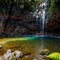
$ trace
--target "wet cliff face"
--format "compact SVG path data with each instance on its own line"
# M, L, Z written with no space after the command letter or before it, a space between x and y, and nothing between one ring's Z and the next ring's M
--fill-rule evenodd
M47 28L47 32L51 33L60 34L60 12L57 12L56 16L52 18L52 19L48 21Z
M12 37L18 37L22 35L31 35L40 33L40 22L38 19L38 24L36 24L36 19L37 18L33 17L33 13L31 13L35 11L33 10L36 10L37 7L35 6L40 4L41 1L41 3L45 1L43 0L38 1L40 0L21 0L23 1L17 0L9 0L3 1L1 0L0 3L0 8L1 6L0 13L2 17L3 18L0 17L1 18L0 21L1 19L0 24L0 36L6 37L4 36L9 37L9 36Z
M38 0L32 0L34 1L30 0L21 0L23 1L17 0L9 0L3 1L1 0L0 3L0 8L1 6L0 11L0 15L1 13L0 18L0 37L3 37L1 36L5 37L4 36L8 37L11 36L9 37L14 37L24 35L30 35L37 34L35 33L40 31L41 30L38 31L37 28L39 27L36 26L34 17L31 17L33 16L29 13L32 12L34 7L38 2Z
M0 24L2 25L0 26L0 37L2 37L3 36L4 37L5 36L5 37L18 37L23 35L33 35L33 34L36 34L37 32L40 32L40 29L37 29L41 27L35 24L35 20L34 17L32 17L31 15L28 16L26 15L26 16L10 16L10 19L7 21L7 24L6 24L6 18L2 20L1 20ZM2 16L4 18L4 16ZM5 17L6 17L6 16Z
M60 1L58 0L56 1L54 0L54 4L53 5L51 1L51 5L52 4L49 9L52 9L48 11L50 11L49 14L51 15L47 15L51 18L48 18L47 29L47 33L50 33L54 35L60 35L60 7L59 9L60 3L59 5Z
M0 8L0 14L1 12L0 17L0 36L3 36L10 37L8 36L13 37L24 35L27 35L40 34L41 26L39 25L41 25L40 21L41 23L40 19L41 17L38 18L38 24L36 24L36 19L37 18L33 17L33 13L31 13L35 11L33 10L37 9L40 10L40 8L37 8L39 7L33 9L34 8L30 8L27 6L33 7L34 6L35 7L37 5L33 4L39 1L37 0L36 2L31 0L32 1L29 0L29 2L24 1L26 2L24 3L23 1L24 4L20 6L18 3L18 6L15 2L14 4L12 3L13 1L8 5L7 8L8 9L4 8L6 5L5 5L2 3L0 2L1 3L0 6L1 8L2 6L2 11ZM55 34L60 35L60 0L55 1L57 0L55 0L51 1L53 0L48 0L48 3L46 13L47 22L44 27L45 27L45 30L44 31L48 33L54 34L55 36ZM41 0L41 4L43 1L45 0ZM39 2L37 6L40 4ZM26 4L26 6L23 5ZM31 6L32 3L33 6ZM6 11L4 10L5 9L6 9ZM2 4L4 5L1 5Z

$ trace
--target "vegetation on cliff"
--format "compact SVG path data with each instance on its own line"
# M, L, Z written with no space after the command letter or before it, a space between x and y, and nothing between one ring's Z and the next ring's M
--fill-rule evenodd
M48 20L47 27L47 32L54 33L54 35L59 35L60 33L60 7L59 9L60 4L60 0L52 0L48 3L47 16Z
M8 14L8 11L11 10L16 9L15 10L15 11L18 10L19 10L24 11L22 10L26 11L24 10L29 10L29 11L33 9L36 4L37 4L39 0L20 0L22 1L18 0L0 0L0 7L1 5L0 14L2 12L4 14ZM11 9L10 8L11 6ZM19 12L20 11L18 11L18 12Z

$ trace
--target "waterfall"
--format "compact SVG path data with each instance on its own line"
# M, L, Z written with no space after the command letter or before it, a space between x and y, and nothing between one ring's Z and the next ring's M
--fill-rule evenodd
M42 11L41 16L41 25L42 23L41 27L41 31L44 36L44 26L46 13L46 3L47 5L46 1L40 5L41 7L41 13Z
M44 36L44 28L45 20L46 12L47 4L47 0L43 0L45 1L40 5L41 7L41 13L42 11L41 16L41 31L43 39L42 37L41 41L41 45L40 49L43 50L45 45Z
M36 26L38 23L39 18L38 20L39 17L40 19L40 23L41 21L40 26L41 30L40 30L42 34L43 37L44 33L44 26L46 13L47 1L49 0L44 0L44 2L42 3L39 4L41 5L38 4L36 9L33 14L36 18ZM39 2L40 2L40 1L39 0Z
M37 5L37 8L36 11L35 10L33 16L35 16L36 17L36 26L38 24L38 18L40 18L40 21L41 23L40 23L40 28L41 28L40 32L42 32L40 33L41 35L40 36L43 37L41 38L41 45L40 45L41 46L40 49L42 50L42 49L44 49L44 46L45 46L45 41L44 41L44 25L45 25L45 16L46 16L47 1L48 2L48 0L44 0L45 1ZM39 2L40 2L40 1ZM42 34L41 33L42 33Z

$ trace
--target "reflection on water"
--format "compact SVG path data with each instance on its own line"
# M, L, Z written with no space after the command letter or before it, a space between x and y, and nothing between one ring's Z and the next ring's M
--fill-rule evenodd
M43 48L42 46L44 45L44 48L47 48L48 49L52 51L52 52L55 51L60 51L60 38L56 38L50 37L51 38L47 37L41 38L41 37L36 40L36 45L39 44L41 44L41 41L45 41L43 42L41 47Z
M35 37L35 39L33 40L31 40L31 42L36 43L37 49L39 50L46 49L46 48L52 51L52 52L57 51L59 51L60 53L60 37L55 36L43 35L45 36L41 35L39 36L27 36L31 38L31 37ZM29 40L28 39L28 41L29 41Z
M17 48L21 49L23 45L23 49L24 48L26 47L30 49L31 49L31 47L33 47L32 50L34 47L34 50L39 51L44 49L48 49L53 52L55 51L59 51L60 53L60 38L50 37L48 37L44 36L46 37L33 36L26 36L28 37L24 36L26 37L16 38L8 38L7 42L8 41L6 44L7 45L9 46L8 47L4 45L6 48L10 49L9 45L10 46L15 48L11 48L13 49L17 49L16 46L20 46ZM4 42L6 40L4 37ZM31 46L30 48L27 46ZM12 42L13 46L11 44ZM11 42L10 43L10 41L11 41ZM15 42L14 43L14 41L15 41ZM43 43L42 44L42 42L43 42Z

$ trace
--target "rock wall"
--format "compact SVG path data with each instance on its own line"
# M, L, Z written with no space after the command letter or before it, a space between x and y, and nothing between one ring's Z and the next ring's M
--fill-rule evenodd
M0 36L1 34L0 38L1 36L12 37L18 37L24 35L33 35L37 33L38 32L40 32L40 25L36 25L36 21L35 18L30 15L26 16L28 15L24 16L10 16L10 18L7 22L7 23L6 25L6 20L9 18L7 16L7 19L6 19L6 15L5 18L3 17L5 16L1 16L4 18L3 20L1 19L0 25L1 24L0 29ZM1 22L2 22L3 23L1 23Z

